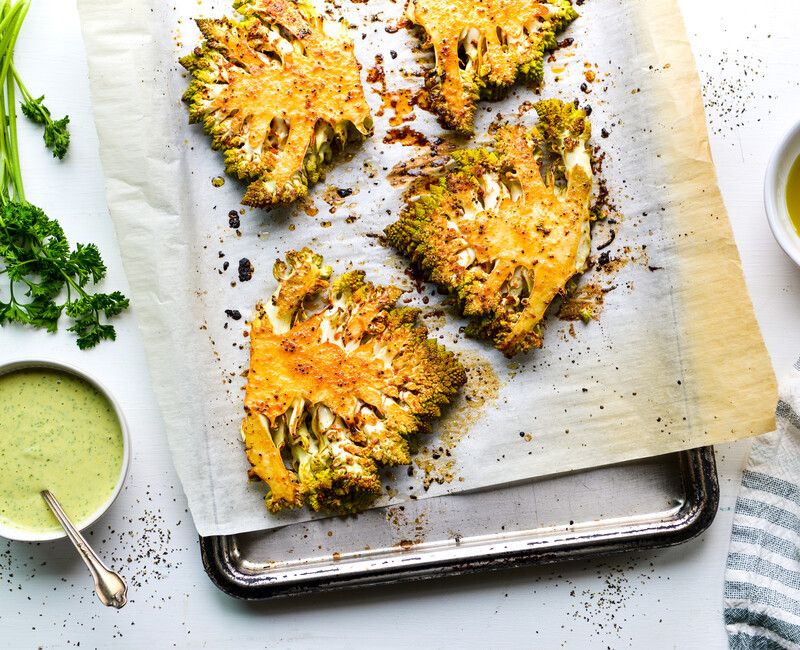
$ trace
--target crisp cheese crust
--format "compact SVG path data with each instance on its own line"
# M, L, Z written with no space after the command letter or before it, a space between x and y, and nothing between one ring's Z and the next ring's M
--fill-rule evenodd
M319 17L309 5L288 0L256 0L241 6L242 20L220 19L198 19L197 24L205 40L192 54L180 61L192 74L192 81L183 99L190 105L190 121L200 122L213 139L213 147L224 151L226 170L249 183L243 203L260 207L290 202L306 194L308 185L320 178L323 164L331 160L333 143L342 146L347 139L371 133L371 119L361 83L360 72L346 24Z
M542 345L540 324L550 303L565 290L568 281L585 267L590 245L590 200L592 189L592 170L585 140L566 138L567 153L563 184L554 183L551 171L544 179L537 131L529 132L519 126L507 126L497 131L494 151L468 150L454 153L450 170L441 178L430 178L411 189L408 203L398 222L387 228L388 239L431 279L456 294L464 314L475 317L470 332L491 339L508 356ZM579 128L588 135L588 123Z
M531 82L540 82L542 75L542 62L546 51L556 46L555 35L577 16L568 0L554 0L548 3L528 0L409 0L406 12L411 22L422 28L427 36L426 45L433 48L436 59L435 68L427 78L427 85L432 95L432 106L448 127L464 132L471 132L476 100L502 93L520 76Z
M410 463L408 440L413 434L426 429L428 419L435 416L467 378L454 356L428 337L426 328L417 323L418 311L395 306L403 291L395 287L381 287L365 282L363 272L349 272L330 285L330 272L310 250L288 253L286 263L279 261L274 268L281 285L268 304L259 304L250 329L250 364L245 395L246 416L242 428L252 473L270 485L267 506L272 510L302 505L339 511L353 511L366 506L381 493L378 466Z

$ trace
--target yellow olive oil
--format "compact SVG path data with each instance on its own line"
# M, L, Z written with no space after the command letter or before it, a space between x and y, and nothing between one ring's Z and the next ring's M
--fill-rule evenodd
M788 178L786 189L786 204L790 220L793 225L796 232L800 237L800 156L798 156L791 167Z

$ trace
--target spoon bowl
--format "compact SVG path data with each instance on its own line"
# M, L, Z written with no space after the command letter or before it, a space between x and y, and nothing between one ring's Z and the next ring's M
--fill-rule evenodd
M71 521L54 495L48 490L42 490L41 495L63 528L67 536L73 544L92 575L95 587L95 591L102 604L119 609L127 603L127 585L119 574L109 569L100 559Z

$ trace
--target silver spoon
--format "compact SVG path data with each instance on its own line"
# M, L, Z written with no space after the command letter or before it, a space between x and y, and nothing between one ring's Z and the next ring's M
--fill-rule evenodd
M127 586L123 579L116 573L110 570L99 558L79 531L72 523L55 497L50 491L45 489L41 491L41 495L65 531L68 537L89 569L94 581L96 594L103 604L118 609L122 608L127 602Z

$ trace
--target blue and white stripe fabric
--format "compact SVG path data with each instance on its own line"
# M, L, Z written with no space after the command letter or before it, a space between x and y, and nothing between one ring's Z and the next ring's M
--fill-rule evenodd
M737 501L725 577L724 616L730 647L734 650L800 649L800 360L794 364L795 372L781 385L779 402L776 411L777 430L755 440Z

